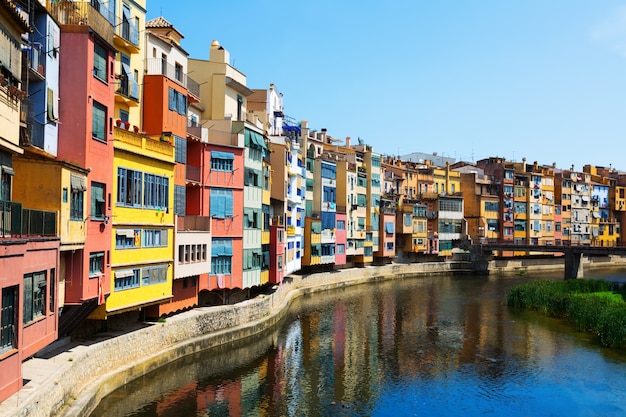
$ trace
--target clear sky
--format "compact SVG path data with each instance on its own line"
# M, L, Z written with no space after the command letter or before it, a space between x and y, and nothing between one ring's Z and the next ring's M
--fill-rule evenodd
M265 89L272 83L283 93L285 114L298 120L306 119L312 129L327 128L330 135L339 139L359 137L381 154L433 153L469 162L495 155L519 162L524 156L528 161L581 170L584 163L626 170L626 1L600 0L456 0L395 0L379 1L317 0L313 1L257 0L222 1L208 0L147 0L148 19L161 15L185 35L182 45L193 58L208 59L209 44L215 39L230 52L231 64L247 76L247 87Z

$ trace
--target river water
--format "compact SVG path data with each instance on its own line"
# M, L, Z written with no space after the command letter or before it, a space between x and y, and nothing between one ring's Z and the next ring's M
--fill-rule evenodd
M512 286L538 278L563 279L558 275L529 275L522 277L470 276L419 277L348 288L301 297L293 304L288 317L270 333L177 361L121 388L103 400L92 416L161 417L207 416L586 416L626 416L626 352L601 348L590 335L577 332L566 323L534 312L517 311L504 305L504 293ZM626 273L597 274L620 280L625 280Z

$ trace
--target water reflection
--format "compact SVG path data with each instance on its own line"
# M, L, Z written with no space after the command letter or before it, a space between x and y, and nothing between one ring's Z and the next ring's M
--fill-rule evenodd
M281 329L259 338L181 360L126 386L104 400L94 416L280 416L465 415L553 416L626 415L626 356L619 352L603 349L562 322L533 313L511 311L503 303L503 295L509 287L534 278L462 277L433 277L382 283L305 296L298 299Z

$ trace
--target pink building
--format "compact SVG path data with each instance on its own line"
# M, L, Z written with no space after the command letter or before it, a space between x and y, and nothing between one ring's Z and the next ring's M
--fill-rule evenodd
M269 283L276 284L282 282L284 275L286 258L285 255L285 229L283 225L276 225L272 224L270 227L270 253L269 276Z
M189 141L187 154L188 184L186 191L187 215L210 216L212 240L211 249L211 273L200 277L199 287L201 302L206 300L206 292L242 288L243 271L241 267L243 255L243 215L244 161L244 148L210 144L203 141ZM195 172L194 178L188 178Z
M339 212L339 210L336 214L336 219L335 244L336 244L335 251L335 266L340 267L346 264L347 262L346 248L347 238L346 230L347 216L345 212Z

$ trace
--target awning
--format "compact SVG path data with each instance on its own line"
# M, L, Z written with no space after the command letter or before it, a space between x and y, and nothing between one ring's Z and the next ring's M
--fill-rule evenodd
M14 170L10 167L3 165L1 166L0 167L0 171L4 174L14 176L15 174Z
M267 147L265 143L265 141L262 135L256 132L246 129L245 132L245 144L248 145L255 145L261 148L262 149L266 149Z
M213 151L211 151L211 158L227 160L234 160L234 154L229 152Z
M116 235L123 236L127 238L134 238L135 234L133 229L117 229L116 231Z
M71 175L71 189L74 191L85 191L87 190L85 180L83 177L79 177L77 176Z
M583 195L582 198L583 201L588 201L586 202L590 201L590 197L586 195Z
M600 218L600 214L597 212L592 212L592 216L595 218Z
M394 223L392 222L386 222L385 225L385 232L388 233L394 233Z
M117 279L129 277L134 276L134 270L130 269L125 269L127 270L121 270L115 271L115 278Z

